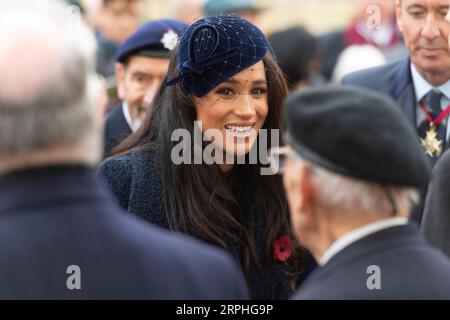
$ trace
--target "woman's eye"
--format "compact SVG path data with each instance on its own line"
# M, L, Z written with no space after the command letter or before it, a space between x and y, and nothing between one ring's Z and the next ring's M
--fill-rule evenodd
M252 90L252 94L257 96L265 94L268 91L264 88L256 88Z
M223 88L218 91L218 92L221 96L226 97L230 97L234 96L234 94L233 90L232 90L228 88Z

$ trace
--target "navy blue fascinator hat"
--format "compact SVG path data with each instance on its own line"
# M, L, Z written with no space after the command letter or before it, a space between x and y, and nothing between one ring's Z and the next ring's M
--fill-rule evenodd
M268 42L262 31L249 22L237 16L220 14L205 17L190 25L181 38L178 50L178 64L180 73L176 78L165 82L169 87L182 82L187 91L195 96L200 97L204 96L216 86L253 65L264 58L270 48Z

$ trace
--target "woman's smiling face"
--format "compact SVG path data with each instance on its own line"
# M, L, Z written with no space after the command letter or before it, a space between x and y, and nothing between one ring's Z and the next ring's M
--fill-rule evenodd
M244 70L228 80L218 85L203 97L194 99L197 116L197 121L201 121L202 125L202 131L204 132L210 129L216 129L220 131L223 138L213 142L225 152L236 157L242 156L250 152L257 138L259 130L263 127L265 121L268 113L268 88L265 69L263 61L261 61Z

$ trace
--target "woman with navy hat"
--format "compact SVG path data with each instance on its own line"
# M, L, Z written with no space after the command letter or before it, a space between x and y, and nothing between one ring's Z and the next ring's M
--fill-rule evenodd
M283 75L269 50L267 39L259 29L244 19L231 15L212 15L196 21L184 33L177 48L173 51L166 80L155 97L152 108L142 127L116 150L118 155L108 159L98 169L123 208L155 224L191 235L227 250L241 266L253 299L288 299L303 275L305 261L303 249L296 243L291 231L287 202L279 175L263 175L264 161L250 161L250 155L255 149L262 148L256 141L262 141L261 128L270 132L281 128L281 103L288 93ZM180 135L187 134L194 138L198 130L201 139L180 140ZM214 151L210 153L212 162L203 157L213 144ZM267 138L267 148L271 147L272 139ZM207 132L216 133L212 140ZM179 161L180 155L189 161Z

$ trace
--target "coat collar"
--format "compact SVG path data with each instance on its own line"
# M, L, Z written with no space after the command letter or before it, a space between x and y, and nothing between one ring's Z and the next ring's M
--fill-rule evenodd
M416 104L415 99L416 95L410 67L410 61L409 57L402 60L397 64L393 74L391 95L401 107L404 113L415 128L416 125Z
M386 248L393 248L401 244L403 245L412 243L423 244L415 226L409 224L407 225L397 226L382 230L367 236L349 245L330 259L323 267L319 267L311 276L311 278L326 277L343 266L349 263L354 263L362 257L376 253L380 251L386 250Z
M68 199L79 199L81 204L83 200L110 200L110 198L95 176L94 169L81 165L60 165L35 168L12 172L0 177L0 213L18 211L22 208L37 208L41 206L50 206L54 203L68 203Z

